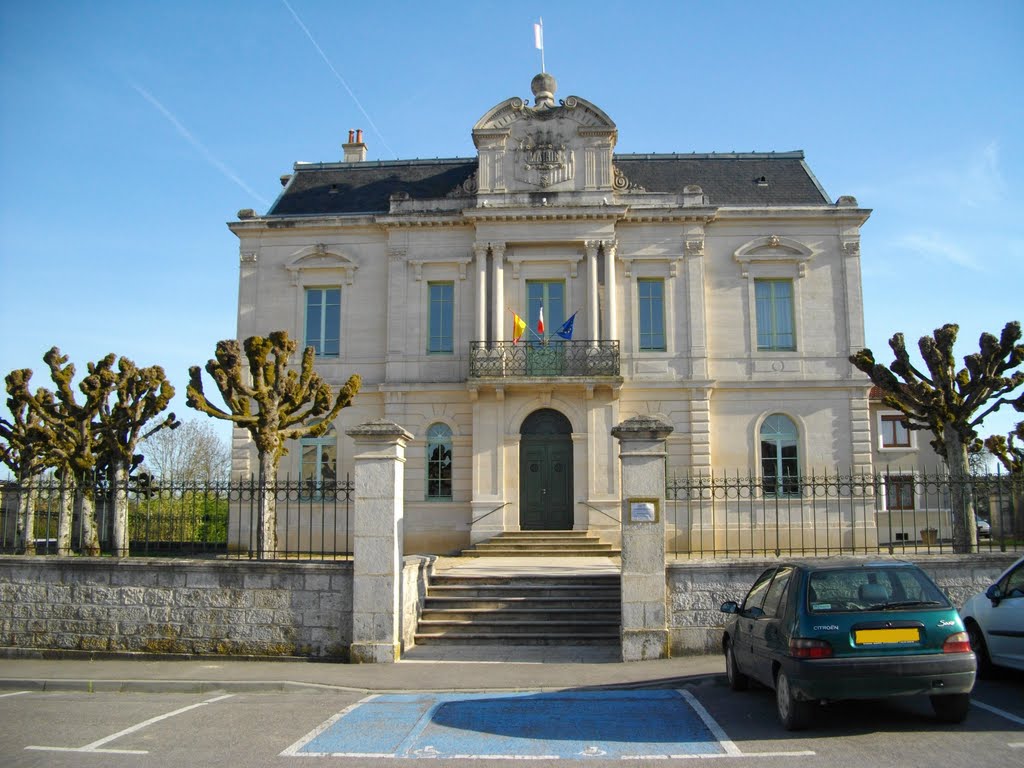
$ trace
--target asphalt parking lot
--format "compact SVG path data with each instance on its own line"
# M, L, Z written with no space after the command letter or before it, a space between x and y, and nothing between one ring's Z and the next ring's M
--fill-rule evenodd
M716 764L835 766L885 763L889 765L995 766L1024 765L1024 675L1009 674L978 683L969 720L958 726L938 724L925 698L863 703L843 703L821 708L814 729L795 734L785 733L776 721L773 695L764 688L737 694L729 690L721 674L653 675L610 685L547 688L545 665L533 665L537 688L511 691L432 690L378 691L317 684L278 687L220 680L208 690L187 692L96 684L93 689L56 684L14 691L7 682L0 692L1 746L4 766L273 766L296 765L393 766L407 760L432 759L434 765L506 766L520 763L594 766L691 764L693 759L713 759ZM458 665L458 675L475 676L482 688L495 665ZM404 674L432 681L435 665L409 666ZM646 668L655 673L666 669L653 664Z

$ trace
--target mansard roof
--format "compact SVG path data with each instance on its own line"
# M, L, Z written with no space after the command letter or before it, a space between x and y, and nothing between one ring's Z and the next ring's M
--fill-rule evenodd
M630 195L640 192L682 194L685 187L696 184L701 187L711 206L782 206L827 205L831 202L805 163L802 151L773 153L643 154L622 154L613 156L613 163L629 185L628 191L620 193L619 202L628 204ZM406 194L414 200L460 196L467 197L467 208L473 205L471 195L464 191L479 166L476 157L434 160L372 161L341 163L297 163L286 187L267 215L274 216L309 216L388 212L392 194Z

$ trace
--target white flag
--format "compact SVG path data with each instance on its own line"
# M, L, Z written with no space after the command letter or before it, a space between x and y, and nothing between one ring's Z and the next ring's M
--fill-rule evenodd
M535 48L540 50L544 50L543 39L543 28L542 23L534 23L535 44Z

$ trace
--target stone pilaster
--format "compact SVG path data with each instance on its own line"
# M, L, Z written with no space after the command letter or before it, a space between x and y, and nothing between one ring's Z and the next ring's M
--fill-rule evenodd
M400 654L401 623L400 578L402 563L403 496L405 449L413 435L393 422L377 420L352 428L345 433L355 440L355 509L354 513L352 642L350 648L350 660L355 663L396 662Z
M670 424L656 417L636 416L621 423L610 431L620 444L622 503L622 561L621 576L622 610L621 644L623 661L634 661L669 657L670 652L667 607L665 537L666 438L674 429Z

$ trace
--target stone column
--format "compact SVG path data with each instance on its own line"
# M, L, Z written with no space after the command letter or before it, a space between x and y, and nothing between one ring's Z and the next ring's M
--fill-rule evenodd
M600 339L599 332L598 265L598 251L599 243L595 241L586 241L585 250L587 261L588 291L589 306L588 317L588 338L595 344Z
M487 271L486 266L488 247L485 243L474 243L473 248L475 255L475 290L476 294L475 299L475 341L486 342L486 296L487 290L486 275Z
M615 260L616 244L614 240L607 240L602 243L605 260L605 294L607 308L605 338L612 341L617 340L617 301Z
M505 244L498 244L492 243L490 247L492 256L493 286L492 298L493 306L493 341L500 342L505 341L504 324L506 310L504 304L504 262Z
M401 649L401 623L400 578L402 568L403 496L405 449L413 435L395 423L377 419L346 431L355 440L355 494L353 560L353 620L350 659L353 663L397 662Z
M667 610L665 536L666 438L674 429L670 424L656 417L636 416L621 423L610 431L620 444L622 511L622 559L621 576L622 610L621 644L623 661L635 661L670 657Z

